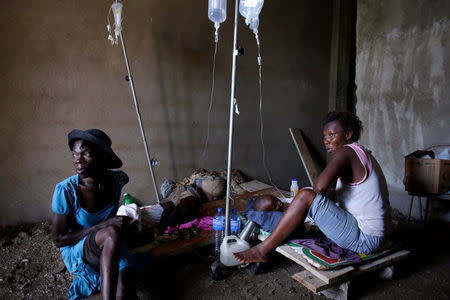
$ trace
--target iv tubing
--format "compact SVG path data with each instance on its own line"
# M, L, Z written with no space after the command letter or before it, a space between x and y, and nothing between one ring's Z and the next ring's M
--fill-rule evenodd
M213 59L213 64L212 79L212 83L210 95L210 100L208 112L207 125L207 135L202 156L205 156L209 139L210 133L210 117L212 108L214 92L215 82L215 76L216 60L217 48L218 44L218 40L216 38L215 43L215 47Z
M273 182L269 171L267 167L266 161L266 157L264 139L263 135L264 131L264 126L262 108L263 108L262 89L262 65L261 52L260 43L258 35L255 35L255 36L257 43L258 54L257 58L258 66L259 82L258 80L259 92L259 103L260 125L260 137L262 149L262 162L267 176L272 186L276 189L279 194L281 198L280 199L284 198L284 196L281 192Z
M140 113L138 102L136 97L134 85L133 80L130 69L126 50L124 41L122 33L120 33L120 38L121 40L124 57L126 64L130 86L134 102L139 123L142 137L145 149L147 161L148 163L154 189L156 197L158 204L160 203L160 198L158 193L158 189L155 178L154 174L151 160L150 156L146 137Z
M233 122L234 113L235 97L236 66L236 56L238 55L237 44L238 13L238 0L236 0L235 3L234 33L233 47L232 58L232 74L231 87L230 106L229 129L228 154L227 171L226 194L226 202L225 217L226 221L225 226L225 236L229 236L229 211L230 193L231 171L232 149Z

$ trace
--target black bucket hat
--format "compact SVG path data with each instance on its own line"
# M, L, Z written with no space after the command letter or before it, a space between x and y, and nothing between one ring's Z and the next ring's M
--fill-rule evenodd
M112 141L106 133L101 130L97 129L90 129L83 131L84 130L73 129L68 135L68 144L70 149L72 150L74 142L80 139L88 142L92 144L97 147L97 149L101 150L107 169L113 169L122 167L122 162L118 156L114 152L111 148Z

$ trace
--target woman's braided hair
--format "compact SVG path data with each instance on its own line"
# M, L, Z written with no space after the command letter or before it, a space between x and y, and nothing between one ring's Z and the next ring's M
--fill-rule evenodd
M353 133L351 139L352 142L357 142L363 129L362 123L358 116L353 113L347 111L339 112L334 111L328 113L325 118L323 124L324 125L334 121L339 121L346 133L347 132L352 131Z

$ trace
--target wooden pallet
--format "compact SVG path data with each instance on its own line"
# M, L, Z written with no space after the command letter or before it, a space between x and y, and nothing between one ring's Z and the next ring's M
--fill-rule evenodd
M318 270L310 264L297 252L290 246L285 245L281 245L276 248L276 251L297 263L305 269L300 272L293 274L292 278L296 280L313 292L317 293L320 292L331 298L338 299L345 299L348 291L348 284L351 278L365 273L389 267L391 267L394 262L407 258L409 256L410 252L406 250L397 251L382 257L363 264L356 264L354 265L332 270ZM257 237L262 241L268 237L261 234Z
M335 285L338 283L346 281L351 278L366 273L388 267L398 260L404 259L409 256L410 252L405 250L401 250L391 254L364 264L353 267L346 267L354 269L338 276L332 273L327 274L334 271L321 271L322 278L317 277L314 273L307 269L293 275L292 278L298 281L313 292L319 292L329 288ZM326 280L321 279L326 276Z

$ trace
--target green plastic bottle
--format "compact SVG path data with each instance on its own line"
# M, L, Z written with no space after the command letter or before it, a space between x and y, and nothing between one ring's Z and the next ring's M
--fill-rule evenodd
M134 198L130 195L128 193L124 193L123 197L124 201L124 203L125 205L134 203Z

